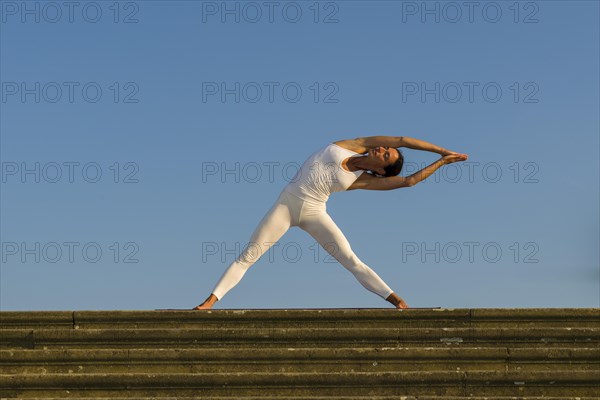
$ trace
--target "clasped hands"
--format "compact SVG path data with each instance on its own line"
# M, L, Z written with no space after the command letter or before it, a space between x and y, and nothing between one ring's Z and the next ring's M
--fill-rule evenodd
M461 161L464 161L468 159L468 155L447 150L446 150L440 153L442 156L441 160L444 164L448 164Z

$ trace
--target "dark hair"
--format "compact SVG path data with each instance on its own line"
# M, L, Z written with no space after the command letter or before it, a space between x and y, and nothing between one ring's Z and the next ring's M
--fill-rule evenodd
M396 176L401 172L404 161L403 155L402 155L401 151L397 148L396 148L399 157L398 158L393 164L389 165L384 168L385 174L382 176L387 177Z

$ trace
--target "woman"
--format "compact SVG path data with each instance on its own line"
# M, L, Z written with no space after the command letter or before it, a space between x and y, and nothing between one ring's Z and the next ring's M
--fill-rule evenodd
M412 186L430 176L443 165L467 159L467 155L453 152L424 141L407 137L373 136L334 142L317 151L307 159L290 183L283 189L275 203L263 218L254 232L248 245L240 255L226 270L208 298L192 310L209 309L239 282L248 269L292 226L297 226L309 233L327 251L357 278L366 289L377 294L398 308L408 308L407 304L370 268L355 255L345 237L326 211L326 201L332 192L358 189L373 190L389 190ZM441 155L440 159L423 169L407 177L396 176L400 173L404 160L399 147L435 152Z

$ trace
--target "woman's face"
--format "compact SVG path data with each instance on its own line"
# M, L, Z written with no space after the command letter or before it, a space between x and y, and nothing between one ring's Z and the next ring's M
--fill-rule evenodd
M383 147L379 146L368 151L368 156L370 160L374 163L374 166L381 167L385 167L392 164L398 160L399 156L398 151L394 148L387 147Z

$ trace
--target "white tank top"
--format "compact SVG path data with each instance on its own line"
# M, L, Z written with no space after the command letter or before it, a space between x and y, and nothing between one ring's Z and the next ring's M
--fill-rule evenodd
M360 154L344 148L332 143L326 146L313 153L303 164L289 183L283 190L303 199L326 203L331 193L345 190L365 171L361 170L352 172L343 168L341 164L344 159L355 156L359 156Z

